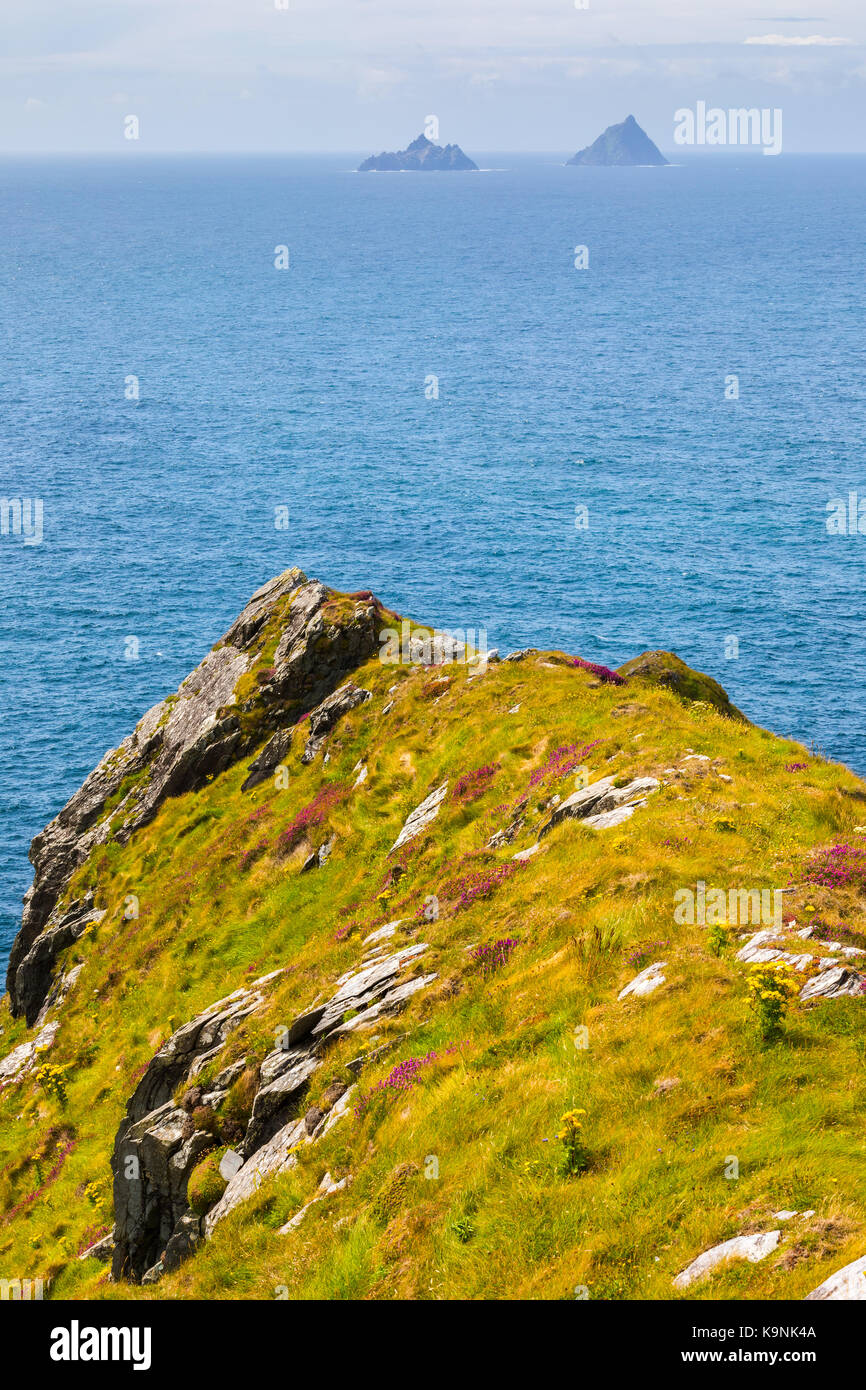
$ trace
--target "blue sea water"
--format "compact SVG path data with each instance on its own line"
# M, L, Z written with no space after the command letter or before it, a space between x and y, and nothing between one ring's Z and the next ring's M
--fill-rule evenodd
M866 158L718 155L659 170L564 169L561 157L487 157L488 172L468 175L353 175L358 158L147 158L131 151L127 159L5 160L0 163L0 496L43 498L45 537L39 546L0 536L0 957L8 952L29 878L28 842L146 709L180 682L265 579L293 563L339 588L373 588L387 604L444 628L486 627L491 646L552 645L613 666L647 648L669 648L718 679L751 718L866 772L866 628L861 618L866 538L827 535L826 502L858 489L865 498ZM275 269L275 247L290 247L290 269ZM575 246L589 247L589 269L574 269ZM124 659L126 637L139 637L139 660ZM289 530L275 529L275 507L288 506ZM729 375L739 376L739 400L724 397ZM588 508L589 529L575 530L576 506ZM140 399L126 399L125 380L139 378ZM437 376L439 399L427 399L425 380Z

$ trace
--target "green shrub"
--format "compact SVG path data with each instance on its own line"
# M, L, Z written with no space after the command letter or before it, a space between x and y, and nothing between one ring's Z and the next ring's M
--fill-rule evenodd
M582 1132L583 1124L581 1117L587 1113L582 1109L573 1109L564 1115L561 1122L563 1126L557 1137L564 1147L560 1163L560 1170L563 1176L574 1176L584 1172L588 1165L589 1155L585 1145Z
M475 1229L472 1220L467 1215L456 1219L450 1223L450 1229L461 1243L467 1243L475 1233Z
M710 951L715 957L720 957L730 944L730 937L726 924L714 923L709 926L707 934L707 943Z
M752 965L747 982L749 1003L759 1034L764 1041L771 1041L781 1036L790 1001L798 992L798 985L792 977L790 967L784 961Z
M36 1073L36 1080L46 1095L56 1099L62 1108L67 1102L67 1091L64 1073L69 1069L71 1064L60 1066L47 1063L39 1067Z

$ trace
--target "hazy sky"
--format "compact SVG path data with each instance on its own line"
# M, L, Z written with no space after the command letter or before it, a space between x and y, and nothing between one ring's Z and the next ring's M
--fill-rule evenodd
M102 0L0 0L0 151L114 151L130 153L194 150L324 150L370 152L406 145L432 113L439 117L441 138L473 151L574 151L631 111L662 148L673 149L674 110L704 100L710 105L783 108L786 151L866 151L866 3L862 0L810 0L799 11L791 0L592 0L581 10L570 0ZM140 140L124 139L124 117L139 116Z

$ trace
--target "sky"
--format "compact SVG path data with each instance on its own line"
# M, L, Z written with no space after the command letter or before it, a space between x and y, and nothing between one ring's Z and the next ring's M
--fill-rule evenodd
M453 140L469 152L573 152L631 112L662 149L673 150L674 112L697 106L780 108L784 113L784 152L866 152L866 4L859 0L756 0L309 0L0 0L0 152L157 153L195 151L376 152L403 147L436 115L442 144ZM138 140L127 139L129 115L138 117Z

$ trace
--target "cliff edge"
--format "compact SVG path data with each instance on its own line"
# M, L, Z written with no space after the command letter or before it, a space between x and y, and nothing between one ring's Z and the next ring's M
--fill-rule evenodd
M177 692L148 712L33 843L34 875L0 1013L0 1278L45 1280L51 1298L252 1298L568 1298L577 1286L602 1299L862 1297L866 1246L859 1141L866 1087L860 1058L866 983L866 786L850 772L749 723L718 683L667 652L647 652L615 670L558 650L491 654L398 616L367 591L344 595L291 569L265 585Z

